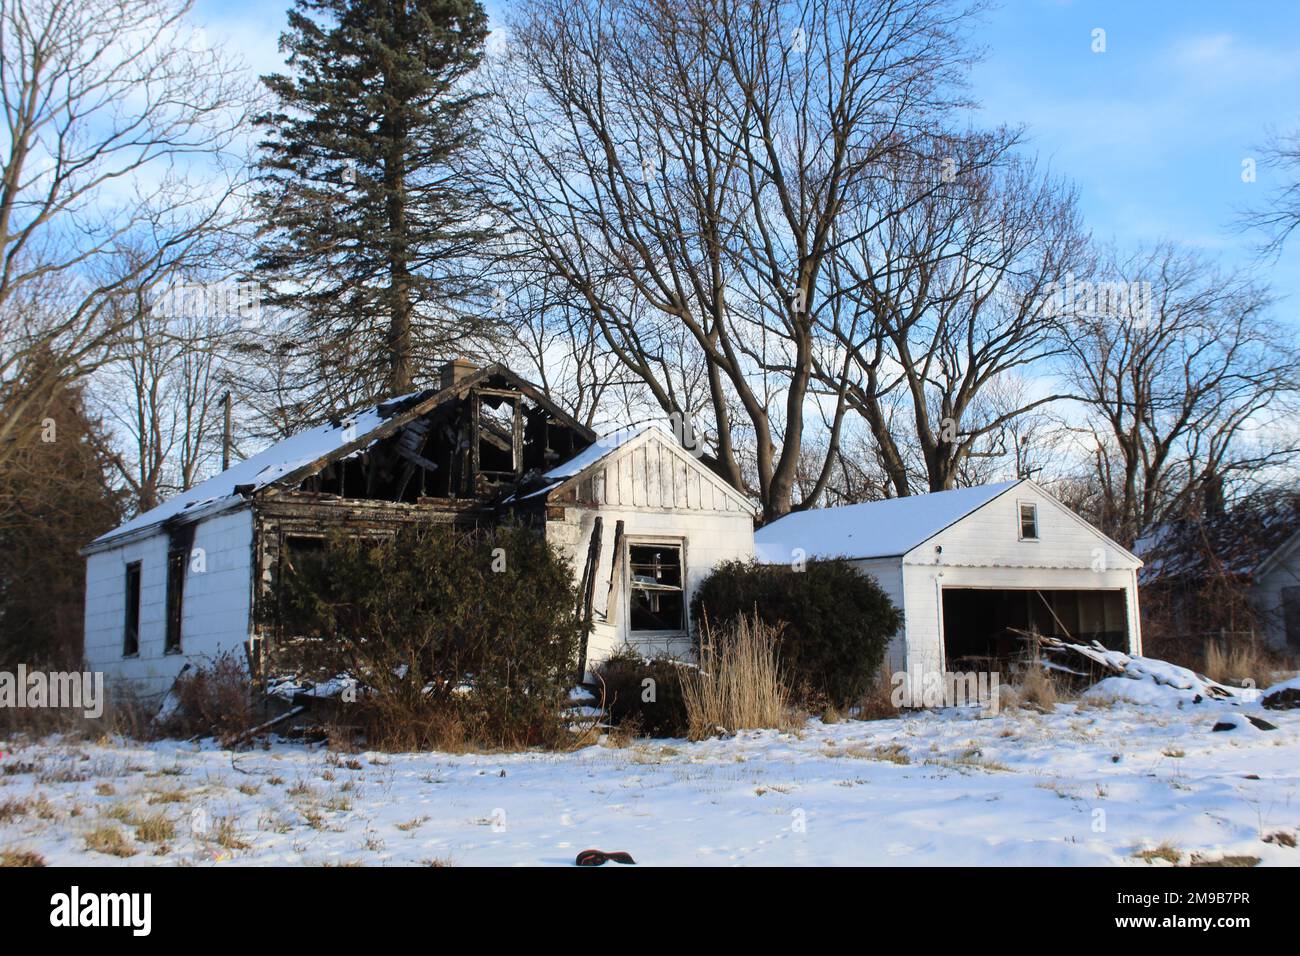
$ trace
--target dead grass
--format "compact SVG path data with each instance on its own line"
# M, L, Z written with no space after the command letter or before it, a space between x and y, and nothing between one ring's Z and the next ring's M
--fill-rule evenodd
M790 694L781 672L777 643L779 631L755 618L741 617L734 626L717 635L711 632L706 623L700 648L698 668L685 670L682 675L682 691L688 717L690 738L698 741L722 732L731 733L744 729L788 727L790 720Z
M1166 841L1153 848L1144 849L1133 853L1134 857L1150 863L1156 860L1162 860L1177 865L1182 857L1182 852Z
M176 831L174 822L162 811L156 811L148 815L135 817L131 822L135 826L137 839L146 843L162 844L175 839Z
M883 669L871 687L863 696L853 713L857 719L866 721L896 718L900 713L893 701L893 686L890 674Z
M147 801L149 805L161 805L168 804L183 803L188 800L188 796L183 788L175 788L175 789L151 791Z
M43 867L47 865L45 860L40 854L33 851L22 849L0 851L0 868L18 868L25 867L30 868Z
M109 825L102 825L88 832L84 836L85 845L88 850L122 858L126 858L136 855L137 851L130 843L118 827Z
M223 816L215 819L212 834L212 841L227 849L236 850L248 849L251 845L242 839L235 816Z
M1284 668L1284 664L1257 641L1239 641L1228 645L1215 641L1206 644L1204 655L1204 674L1212 680L1226 685L1266 687L1271 684L1276 673Z
M1053 711L1060 698L1056 684L1040 660L1032 659L1025 663L1020 673L1016 692L1018 705L1022 707L1031 706L1045 712Z
M1189 866L1195 867L1251 868L1261 863L1261 858L1249 855L1227 855L1212 859L1205 858L1195 854L1190 861Z
M6 822L26 815L29 809L29 803L25 800L10 799L0 802L0 823Z

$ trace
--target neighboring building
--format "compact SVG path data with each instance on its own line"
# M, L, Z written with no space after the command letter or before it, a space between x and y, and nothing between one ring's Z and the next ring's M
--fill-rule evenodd
M624 642L650 650L686 651L690 594L715 563L753 555L753 511L747 500L709 467L657 428L604 440L565 413L533 386L498 364L479 371L459 360L444 368L441 386L388 402L286 439L96 539L82 551L87 560L85 655L89 666L150 693L164 692L184 665L228 651L245 653L255 674L275 635L264 612L280 569L297 549L318 549L332 529L379 535L412 523L438 522L471 528L513 517L537 525L572 561L583 613L593 624L584 659L588 666Z
M769 563L790 563L809 558L843 557L874 577L904 614L904 626L891 643L885 665L891 671L991 670L1024 650L1023 632L1030 631L1082 641L1095 640L1110 648L1136 653L1142 651L1136 573L1143 562L1060 503L1031 480L1023 480L791 514L756 532L758 558Z
M1147 562L1141 573L1141 584L1150 597L1148 607L1158 608L1162 626L1191 638L1234 640L1257 635L1276 651L1300 652L1300 495L1291 492L1256 495L1217 515L1190 518L1163 525L1136 542L1134 550Z

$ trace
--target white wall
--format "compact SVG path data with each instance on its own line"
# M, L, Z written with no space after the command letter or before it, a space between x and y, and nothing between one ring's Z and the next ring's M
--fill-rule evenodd
M595 627L588 639L588 664L602 660L628 640L627 541L639 538L684 541L685 586L688 605L697 588L717 564L727 560L752 558L754 553L752 520L748 514L649 510L588 506L567 508L564 519L547 522L547 535L573 562L575 582L580 583L596 515L603 517L601 548L594 595ZM684 634L671 639L638 639L633 645L649 657L661 652L686 657L691 651L689 636ZM614 557L614 534L618 520L624 521L623 555L612 605L609 589Z
M183 665L229 650L242 656L250 624L252 511L246 507L205 518L196 527L193 548L201 551L201 561L193 560L186 573L180 654L164 654L168 536L165 532L87 556L85 655L90 669L104 672L108 680L131 680L141 694L164 693ZM129 658L123 656L127 563L141 561L141 600L139 654Z
M906 615L906 607L903 568L900 558L859 559L850 563L859 570L873 577L898 609ZM890 674L906 669L906 638L907 628L905 622L903 627L893 636L886 650L882 665Z

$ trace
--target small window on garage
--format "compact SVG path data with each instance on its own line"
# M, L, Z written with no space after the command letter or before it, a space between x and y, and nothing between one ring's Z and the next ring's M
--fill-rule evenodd
M682 556L683 550L681 544L629 543L630 601L630 628L632 632L681 632L686 630Z
M1020 540L1037 541L1039 537L1037 515L1037 504L1028 502L1020 502L1019 507L1019 514Z
M138 654L139 648L140 607L141 599L141 562L137 561L126 564L125 593L125 614L123 656L132 656Z

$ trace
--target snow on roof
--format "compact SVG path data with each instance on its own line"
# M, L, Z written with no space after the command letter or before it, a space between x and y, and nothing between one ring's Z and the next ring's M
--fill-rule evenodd
M577 455L545 472L542 477L546 484L520 497L521 501L547 494L568 480L580 474L617 450L656 426L644 425L619 430L601 437ZM506 501L512 501L516 499L512 494Z
M578 475L610 454L654 428L654 424L619 430L608 435L599 437L594 443L573 458L547 471L542 477L549 479L563 481Z
M376 406L341 421L337 425L326 424L286 438L223 472L182 492L94 540L96 544L163 522L189 510L220 502L227 507L244 500L235 490L236 486L248 485L257 490L310 463L356 440L381 425L396 413L393 408L383 415Z
M756 555L764 563L788 563L795 549L801 549L808 558L844 557L853 559L900 556L1016 485L1019 480L831 508L816 509L789 514L755 532Z

